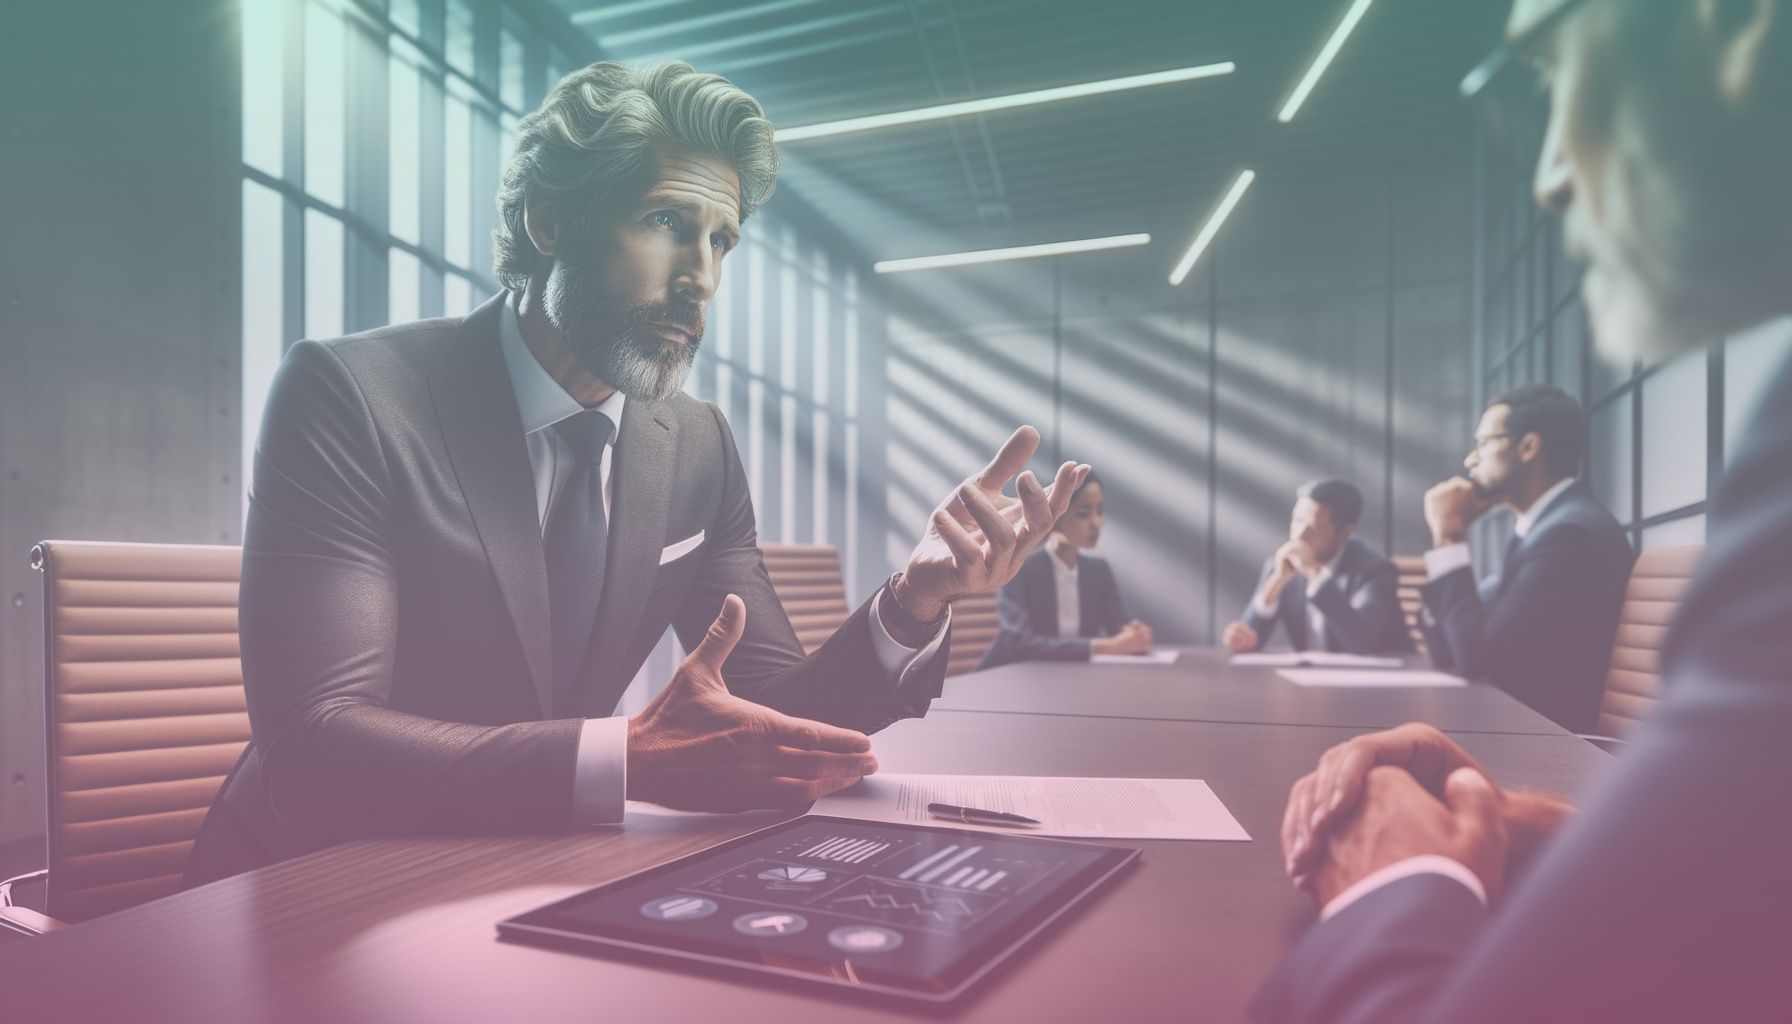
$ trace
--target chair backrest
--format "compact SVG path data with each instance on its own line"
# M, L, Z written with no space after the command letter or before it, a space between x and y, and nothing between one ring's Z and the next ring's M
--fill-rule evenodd
M241 549L223 546L44 541L32 549L33 565L44 574L49 866L46 911L63 921L79 921L175 892L206 811L250 737L239 656L237 610Z
M947 676L954 676L975 670L995 639L999 629L996 591L964 595L953 603L951 645L948 659Z
M1422 655L1428 655L1428 649L1418 620L1424 606L1422 588L1428 578L1423 556L1396 556L1391 559L1397 571L1397 597L1412 649Z
M1620 615L1600 713L1594 730L1601 735L1622 738L1659 703L1660 653L1671 622L1704 549L1702 545L1650 548L1640 553L1632 569Z
M825 545L761 544L760 548L773 588L791 623L806 654L812 653L837 631L850 615L838 553L834 547Z

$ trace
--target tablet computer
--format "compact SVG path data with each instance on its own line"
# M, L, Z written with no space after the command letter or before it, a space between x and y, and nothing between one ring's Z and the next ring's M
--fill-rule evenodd
M810 815L729 841L501 922L497 926L502 938L604 954L626 952L781 976L935 1003L950 1001L1139 856L1131 849L956 828L877 823Z

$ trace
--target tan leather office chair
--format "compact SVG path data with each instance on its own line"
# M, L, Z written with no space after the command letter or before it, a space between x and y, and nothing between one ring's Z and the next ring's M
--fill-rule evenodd
M1428 579L1424 558L1420 556L1396 556L1391 559L1397 571L1397 598L1413 650L1428 657L1428 650L1419 621L1423 608L1423 595L1421 589Z
M43 573L48 774L47 914L63 921L81 921L176 891L203 817L250 736L239 658L237 612L241 549L221 546L45 541L32 548L33 565Z
M1603 746L1624 738L1659 702L1661 673L1660 652L1672 621L1704 549L1702 545L1650 548L1640 553L1633 567L1621 611L1600 715L1594 727L1599 735L1586 737Z
M791 623L806 654L812 653L837 631L850 615L838 553L834 547L826 545L778 544L762 543L760 547L773 588Z
M999 630L996 591L964 595L953 603L951 646L948 659L947 676L955 676L975 670L993 642Z

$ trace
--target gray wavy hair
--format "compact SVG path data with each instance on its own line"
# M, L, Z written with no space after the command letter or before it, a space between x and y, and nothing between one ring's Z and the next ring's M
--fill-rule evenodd
M557 84L540 108L520 121L512 155L495 197L501 223L493 232L494 275L507 289L524 290L540 255L524 229L525 196L532 187L554 197L572 197L572 208L589 212L641 167L653 143L669 142L728 160L739 174L743 221L773 194L778 164L772 128L759 103L720 75L700 73L684 62L668 61L640 69L618 62L600 62L571 73Z

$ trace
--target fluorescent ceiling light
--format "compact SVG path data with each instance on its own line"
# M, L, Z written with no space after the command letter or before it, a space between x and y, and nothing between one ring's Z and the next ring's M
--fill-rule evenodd
M1254 179L1254 170L1245 170L1239 176L1170 275L1169 282L1172 286L1180 285Z
M1309 95L1350 34L1364 15L1372 0L1353 0L1343 19L1332 33L1312 65L1297 85L1278 114L1278 120L1283 123L1290 122Z
M1150 243L1150 235L1142 233L1080 240L882 261L874 263L874 273L883 274L992 262L1024 259L1144 245Z
M1232 61L1150 73L961 102L776 130L775 142L788 142L1033 105L1080 97L1229 74L1236 69Z

